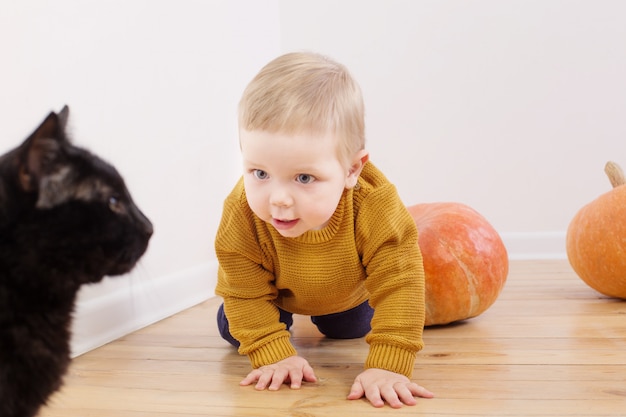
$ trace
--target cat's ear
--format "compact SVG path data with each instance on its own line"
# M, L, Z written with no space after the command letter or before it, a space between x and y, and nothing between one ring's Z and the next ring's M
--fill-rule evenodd
M67 123L69 116L69 108L66 104L58 114L59 124L62 130L65 131L67 124Z
M20 184L25 191L30 192L37 190L39 181L50 169L59 156L60 152L67 140L65 133L65 128L69 114L69 109L66 105L59 114L51 112L46 118L24 143L23 148L19 173Z

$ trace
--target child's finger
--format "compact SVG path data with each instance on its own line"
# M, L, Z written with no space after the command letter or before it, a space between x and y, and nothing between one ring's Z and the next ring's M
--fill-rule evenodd
M434 394L430 391L423 387L415 383L411 383L408 387L413 395L416 396L426 398L433 398Z
M298 389L301 387L303 378L304 376L303 371L299 369L292 369L289 373L290 388L294 389Z
M289 375L289 373L286 369L282 368L274 369L271 378L271 384L268 380L269 385L268 389L274 391L279 390L282 384L285 382Z
M305 381L310 382L316 382L317 378L313 369L311 366L306 366L303 370L303 377Z
M377 385L370 385L365 391L365 396L375 408L383 407L385 403L383 399L381 391ZM395 391L393 394L395 395Z
M376 396L371 397L376 401L376 403L370 399L370 400L375 407L378 403L379 404L378 400L379 398L385 402L386 402L393 408L401 408L403 405L403 401L401 400L399 390L397 392L394 386L385 385L379 389L380 393ZM405 387L405 392L408 393L410 398L414 400L410 393ZM368 395L368 399L370 398Z
M414 399L414 394L409 388L406 384L397 384L393 387L395 387L395 391L396 397L391 399L399 402L394 403L398 406L397 407L393 406L391 401L389 401L390 405L395 408L398 408L402 406L402 404L411 405L415 405L417 402L415 398Z
M274 383L276 375L276 370L269 368L265 368L260 376L256 385L254 389L260 390L264 390L265 388L277 390L280 386L282 382L277 384L279 386L273 389L272 387L276 385Z
M356 381L358 382L354 382L352 386L349 394L347 398L347 399L352 400L356 400L362 398L365 394L364 390L360 382Z
M256 382L262 373L257 369L258 370L254 370L247 375L240 383L241 386L247 386L252 384Z

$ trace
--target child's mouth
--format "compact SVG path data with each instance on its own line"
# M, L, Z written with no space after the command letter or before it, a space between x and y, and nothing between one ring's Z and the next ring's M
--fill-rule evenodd
M299 221L299 219L288 220L284 220L276 219L272 218L272 224L276 229L281 230L286 230L291 228L295 226Z

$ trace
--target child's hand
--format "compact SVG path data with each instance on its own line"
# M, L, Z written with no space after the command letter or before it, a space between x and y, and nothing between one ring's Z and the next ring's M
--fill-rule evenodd
M316 382L317 379L312 368L309 364L307 360L299 356L292 356L276 363L258 368L249 373L245 379L240 382L240 385L246 386L256 382L255 389L260 390L267 388L270 390L278 390L284 382L289 382L292 389L299 389L303 380L309 382Z
M415 383L410 381L406 376L382 369L371 368L366 370L356 377L355 381L347 398L351 401L365 396L373 406L378 407L384 406L385 401L393 408L400 408L403 404L410 405L415 405L417 402L414 396L429 398L435 397L433 393Z

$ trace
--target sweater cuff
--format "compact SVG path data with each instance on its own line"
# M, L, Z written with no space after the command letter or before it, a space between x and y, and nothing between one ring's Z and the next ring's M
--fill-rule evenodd
M416 356L416 352L404 349L396 346L380 344L371 345L365 364L365 369L374 368L383 369L407 376L408 378L412 377L415 360Z
M278 338L248 353L248 356L252 366L255 369L267 365L275 363L288 357L298 355L288 336L286 337Z

